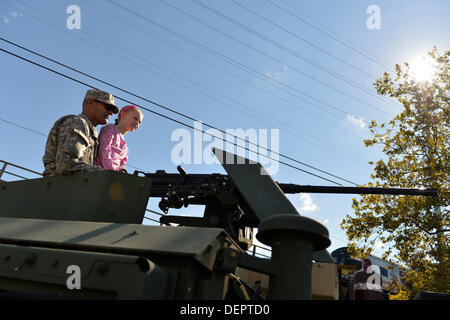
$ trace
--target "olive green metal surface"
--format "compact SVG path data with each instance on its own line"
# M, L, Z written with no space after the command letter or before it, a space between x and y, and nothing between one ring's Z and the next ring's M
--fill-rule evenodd
M261 164L257 163L219 149L214 149L214 152L242 195L246 200L249 205L261 221L274 215L283 214L293 214L298 215L298 212L292 204Z
M79 173L66 176L58 176L9 182L0 182L0 217L7 217L86 221L125 223L142 223L150 192L151 181L144 178L113 171L106 170L95 172Z
M0 267L0 285L2 290L27 293L26 297L33 298L51 298L56 299L60 298L125 299L163 299L165 294L168 276L164 270L149 260L139 256L113 254L21 246L0 244L0 256L2 260ZM78 266L80 278L78 288L69 288L66 281L70 275L67 271L70 266Z
M217 239L226 236L222 229L212 228L180 227L165 227L128 224L99 223L91 222L45 220L37 219L0 218L0 242L44 246L60 248L105 251L119 253L142 254L152 253L173 256L179 255L192 257L209 269L213 267L214 259L211 260L210 255L203 254L205 250L213 254L214 250L210 249L217 246Z

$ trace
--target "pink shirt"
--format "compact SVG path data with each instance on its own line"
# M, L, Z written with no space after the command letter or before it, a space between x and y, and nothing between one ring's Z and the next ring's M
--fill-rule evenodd
M112 124L109 124L102 127L99 136L99 144L97 157L94 164L99 166L106 170L113 170L118 171L125 168L126 163L128 158L128 150L127 145L122 134L118 130L116 125Z

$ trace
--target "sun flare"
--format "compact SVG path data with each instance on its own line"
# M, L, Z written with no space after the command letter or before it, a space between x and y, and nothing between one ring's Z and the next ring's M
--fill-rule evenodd
M424 56L416 58L409 63L410 69L410 73L411 75L416 81L421 82L430 81L433 79L435 71L435 62L431 57L427 56Z

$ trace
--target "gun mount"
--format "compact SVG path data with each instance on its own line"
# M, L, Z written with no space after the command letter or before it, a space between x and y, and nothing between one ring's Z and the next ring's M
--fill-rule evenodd
M66 297L120 299L223 299L227 297L229 280L240 269L266 275L270 278L267 299L311 299L312 260L334 263L326 249L330 244L328 230L315 220L300 215L284 194L295 192L329 192L354 191L359 194L380 191L361 188L352 190L323 187L288 185L274 182L261 165L236 156L224 153L231 162L222 164L228 175L215 174L207 175L186 174L180 167L177 174L168 174L162 171L142 176L110 171L95 172L0 183L0 270L0 292L51 298ZM162 216L161 221L166 224L176 223L182 226L152 226L142 225L149 197L161 197L160 208L167 213L168 209L191 205L205 205L204 217ZM254 227L260 228L256 238L272 247L272 257L266 260L245 253L252 238L250 233ZM68 266L78 266L82 271L81 290L72 290L68 287ZM436 190L408 190L408 194L436 195Z

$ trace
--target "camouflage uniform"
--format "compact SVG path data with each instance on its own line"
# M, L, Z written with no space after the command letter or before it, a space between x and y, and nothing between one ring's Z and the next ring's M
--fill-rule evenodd
M43 159L45 169L43 173L44 176L52 176L58 174L69 174L81 171L98 171L103 169L93 164L97 155L98 141L98 134L96 129L88 118L83 114L78 115L68 115L63 117L56 121L50 132L46 143L45 152ZM118 108L114 104L114 98L110 93L95 89L91 89L86 92L85 100L89 99L102 102L114 108L113 112L117 114Z
M43 173L44 176L51 176L57 174L67 174L79 171L97 171L102 169L92 164L97 154L98 142L98 134L96 129L86 117L83 113L79 115L71 115L65 116L56 121L49 134L46 145L45 152L43 159L45 169Z

